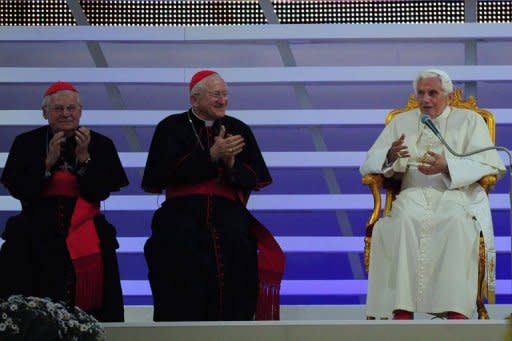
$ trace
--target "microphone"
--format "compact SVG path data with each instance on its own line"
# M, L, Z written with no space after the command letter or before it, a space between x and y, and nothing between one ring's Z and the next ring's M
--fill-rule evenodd
M510 152L507 148L499 146L495 146L495 145L483 148L473 151L464 154L455 152L447 143L441 135L439 131L432 121L428 114L422 114L420 118L421 122L427 126L439 139L442 143L452 155L459 157L465 157L480 153L485 151L492 150L496 150L503 151L508 154L509 158L509 162L512 167L512 156Z
M440 133L437 128L434 124L429 115L425 114L422 114L420 119L422 123L426 125L436 136L442 140Z

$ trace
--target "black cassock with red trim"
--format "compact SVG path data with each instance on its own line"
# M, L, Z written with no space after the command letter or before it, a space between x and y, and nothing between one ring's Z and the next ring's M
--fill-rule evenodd
M166 192L166 200L153 216L152 233L145 246L145 254L149 269L149 276L154 302L154 320L159 321L242 320L279 319L279 289L284 267L284 254L270 233L246 210L246 203L250 193L270 184L272 180L255 139L249 127L236 118L225 116L208 127L190 111L169 116L158 124L152 140L142 184L144 191L156 193ZM223 124L227 134L243 136L245 145L241 153L236 155L233 169L227 169L223 163L211 161L209 151Z

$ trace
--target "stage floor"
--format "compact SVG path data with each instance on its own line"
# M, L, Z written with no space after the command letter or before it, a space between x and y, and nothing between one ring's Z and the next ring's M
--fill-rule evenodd
M202 341L206 340L219 341L254 341L258 340L273 341L313 341L390 340L411 340L418 341L447 340L451 341L458 340L508 341L512 339L508 334L512 331L505 317L512 311L512 305L487 305L492 320L478 320L452 321L436 319L432 320L430 316L420 315L415 321L398 321L386 320L368 321L364 319L364 305L353 305L349 306L282 306L282 321L218 322L151 322L152 307L126 307L126 323L105 323L108 341L171 340Z
M281 321L300 321L304 320L308 321L313 320L317 321L320 320L334 321L347 320L366 320L365 309L365 305L285 305L281 307ZM125 322L152 322L152 318L153 310L152 306L125 306ZM512 304L499 304L497 305L486 305L489 315L492 320L503 320L512 313ZM416 314L416 320L428 320L432 319L432 315L422 314ZM477 319L476 314L472 319Z

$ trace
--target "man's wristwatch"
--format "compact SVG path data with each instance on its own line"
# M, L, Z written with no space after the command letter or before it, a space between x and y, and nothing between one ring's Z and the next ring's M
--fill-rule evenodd
M78 164L79 168L82 167L86 167L89 163L91 160L91 159L89 156L87 159L82 162L78 161Z
M81 176L84 175L89 163L91 160L91 158L89 156L87 159L82 162L78 161L77 162L76 173Z

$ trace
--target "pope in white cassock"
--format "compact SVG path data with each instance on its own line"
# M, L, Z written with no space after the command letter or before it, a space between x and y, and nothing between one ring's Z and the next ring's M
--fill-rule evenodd
M476 308L479 238L480 230L484 234L487 252L493 252L493 231L488 197L477 181L483 176L492 174L502 176L506 170L497 152L493 150L462 158L451 155L436 136L420 120L421 113L428 114L450 147L458 153L466 153L492 145L487 127L483 119L478 113L465 109L454 108L449 106L453 91L453 85L448 75L442 70L427 70L420 73L414 82L414 88L419 108L399 115L385 128L369 151L366 160L360 169L361 174L377 173L401 179L401 191L394 202L390 216L382 218L375 224L372 238L367 300L367 315L379 318L413 319L413 312L444 314L450 319L464 319L472 316Z

